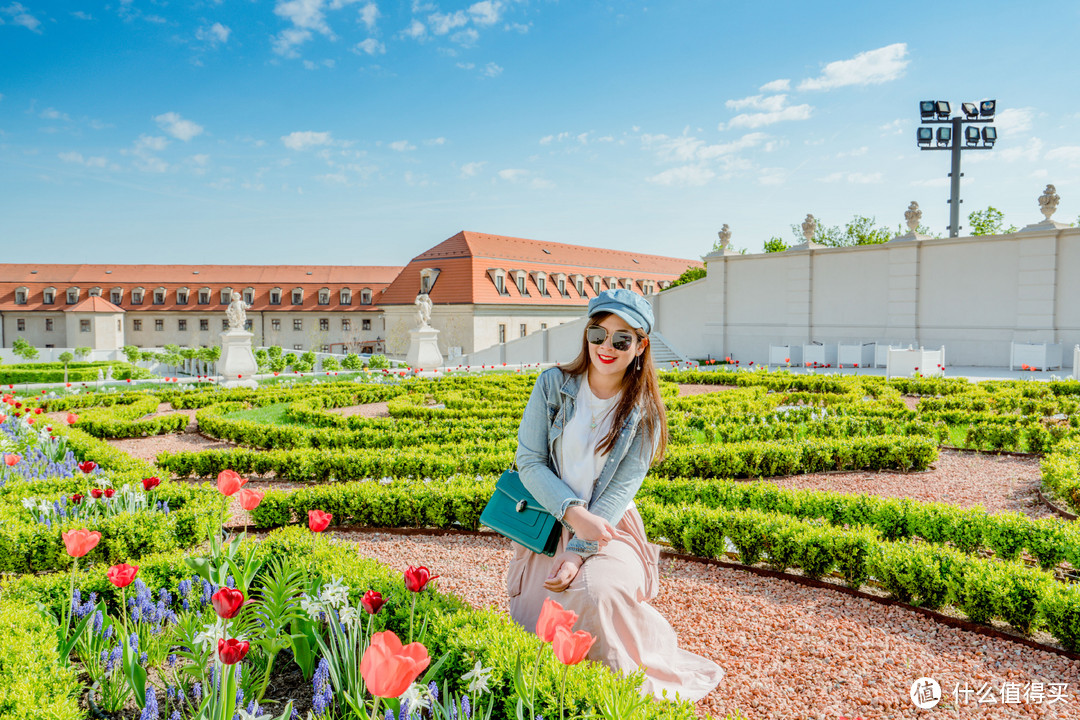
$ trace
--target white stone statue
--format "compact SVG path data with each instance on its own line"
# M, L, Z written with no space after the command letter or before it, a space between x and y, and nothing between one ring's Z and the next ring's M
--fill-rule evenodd
M100 383L104 380L103 370L100 367L97 372L97 382Z
M113 373L113 366L109 365L106 372L105 379L106 382L112 381L114 380ZM100 374L100 369L99 372Z
M923 214L917 202L918 201L912 201L904 215L907 226L910 232L915 233L921 223L921 219Z
M246 322L246 310L252 306L244 302L241 295L234 291L231 295L231 301L226 311L226 314L230 330L244 330Z
M1046 221L1050 221L1051 217L1057 210L1060 199L1053 184L1048 184L1044 192L1038 199L1040 210L1044 216Z
M432 308L432 303L427 293L419 293L414 302L417 307L417 318L420 328L430 328L430 320Z
M817 222L812 214L808 214L802 224L802 231L804 237L808 243L812 240L817 228Z
M718 233L720 241L721 250L726 251L728 248L732 234L727 223L726 222Z

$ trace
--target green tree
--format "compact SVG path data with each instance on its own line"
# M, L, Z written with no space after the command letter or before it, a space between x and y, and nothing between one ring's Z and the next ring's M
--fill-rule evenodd
M330 357L324 357L321 361L321 369L324 371L337 371L341 369L341 364L339 360L332 356Z
M764 243L764 253L781 252L788 249L789 247L780 237L773 237Z
M129 363L134 365L138 362L140 355L140 351L138 347L133 345L123 345L122 351Z
M891 240L893 236L892 232L884 227L876 227L876 218L856 215L844 226L826 226L819 222L813 241L829 247L842 247L859 245L880 244ZM801 224L794 224L790 227L798 245L804 241Z
M15 355L29 361L37 358L39 354L38 349L29 344L25 339L20 337L13 342L12 349Z
M686 271L675 280L666 288L661 291L670 289L674 287L701 279L706 276L706 271L704 267L689 267Z
M92 353L92 348L88 346L83 346L75 348L74 354L78 357L79 361L83 361Z
M980 236L1009 234L1017 231L1016 227L1010 225L1008 229L1004 229L1004 213L991 205L984 210L971 212L968 217L969 228L971 236Z
M65 351L58 356L58 360L64 364L66 369L67 365L74 360L74 356L71 352Z
M363 367L363 361L358 354L350 353L342 360L342 365L345 369L352 370L361 370Z

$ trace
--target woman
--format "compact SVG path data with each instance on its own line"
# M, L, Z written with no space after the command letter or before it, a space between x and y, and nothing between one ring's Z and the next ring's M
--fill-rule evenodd
M587 657L628 673L643 668L646 678L642 692L697 701L719 684L724 672L712 661L679 649L674 629L646 602L657 595L659 548L649 543L633 499L654 459L662 459L667 439L666 416L649 350L653 313L649 301L627 289L607 290L589 302L587 327L580 356L566 368L552 368L540 374L525 410L519 431L516 461L521 482L564 527L555 559L533 552L516 543L508 576L511 616L526 629L534 631L544 599L549 597L580 616L573 629L585 629L598 638Z

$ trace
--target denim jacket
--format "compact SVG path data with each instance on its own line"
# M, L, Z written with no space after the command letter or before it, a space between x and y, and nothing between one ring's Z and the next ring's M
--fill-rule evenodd
M588 502L580 498L561 480L554 443L574 415L577 394L584 375L567 375L558 368L549 368L538 377L527 405L519 428L516 461L520 479L525 487L552 515L562 522L567 509L573 505L580 505L615 526L638 491L649 468L656 448L656 437L646 449L640 423L641 410L635 406L628 416L598 478L594 480L592 495ZM574 537L566 548L586 558L598 552L598 543Z

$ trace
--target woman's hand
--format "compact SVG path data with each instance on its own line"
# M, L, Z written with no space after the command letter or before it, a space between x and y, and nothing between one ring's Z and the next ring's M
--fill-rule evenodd
M561 592L565 590L577 575L584 560L574 552L564 552L554 558L551 572L545 581L544 585L546 589L552 592Z
M575 536L587 541L598 542L601 550L614 536L615 530L606 520L590 512L581 505L573 505L567 509L564 518L574 530Z

